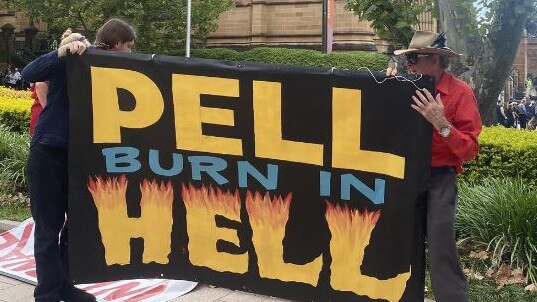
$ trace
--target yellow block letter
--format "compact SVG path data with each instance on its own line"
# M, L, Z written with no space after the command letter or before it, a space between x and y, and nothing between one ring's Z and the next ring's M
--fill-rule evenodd
M322 166L323 162L323 145L292 141L282 139L282 128L281 109L282 105L281 94L281 84L277 82L254 81L253 86L254 127L255 135L255 151L257 157L274 159L311 164Z
M233 244L237 247L241 247L235 230L216 226L215 216L219 215L234 221L240 221L240 202L239 193L222 192L220 189L216 189L203 187L198 189L191 185L188 186L182 185L182 196L186 209L186 219L187 231L189 239L188 248L190 262L196 266L203 266L219 272L224 272L245 273L248 268L248 256L246 253L236 255L224 252L219 252L216 246L218 240L223 240Z
M341 207L328 204L326 213L325 215L332 235L330 243L330 253L332 258L331 269L331 279L330 284L334 290L343 291L350 291L362 296L365 295L373 299L378 299L396 302L400 300L406 288L406 284L410 277L410 272L399 274L393 278L383 280L361 274L361 267L364 257L364 252L370 240L372 232L380 215L380 211L374 212L367 212L361 213L356 210L351 210L345 206Z
M130 128L143 128L149 126L158 121L162 114L164 109L164 103L162 95L156 84L149 78L143 74L138 72L128 70L96 67L91 67L94 139L94 143L121 143L121 127ZM119 88L129 91L134 97L136 101L136 107L131 111L120 111L117 92Z
M155 262L162 264L168 264L168 256L171 251L171 236L173 220L172 215L173 189L170 183L158 185L157 183L144 180L141 186L141 218L129 218L127 214L126 192L127 188L127 180L123 177L105 180L98 178L89 181L88 188L91 193L98 212L98 223L105 251L105 258L107 265L119 264L125 265L130 263L130 238L143 238L144 242L143 263Z
M230 97L239 97L239 81L236 79L174 74L172 78L172 85L175 117L176 135L176 145L178 149L194 151L217 153L221 154L242 155L242 142L240 139L211 136L202 135L202 123L234 126L234 110L216 108L202 107L200 103L200 94L216 95Z
M402 179L404 178L405 158L394 154L361 150L361 91L355 89L333 88L333 137L332 166L336 168L350 169L383 174Z
M310 284L316 287L322 266L322 260L320 256L311 262L303 265L289 264L283 262L283 246L282 244L285 233L285 228L289 215L289 208L291 200L291 193L283 201L281 197L275 197L271 199L268 193L263 197L258 193L253 194L248 191L246 197L246 205L253 233L252 240L257 254L259 271L260 277L264 278L280 280L286 282L298 282Z

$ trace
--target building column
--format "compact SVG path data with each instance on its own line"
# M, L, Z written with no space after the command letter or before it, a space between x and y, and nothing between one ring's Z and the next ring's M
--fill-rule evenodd
M253 2L251 5L251 45L261 44L265 43L266 39L267 31L267 20L265 20L266 11L268 8L264 2Z
M35 38L38 31L38 30L32 23L29 28L24 29L25 37L25 49L31 53L33 53L36 49L36 43Z
M15 27L8 23L1 27L2 37L3 51L4 54L1 60L9 65L12 64L12 58L14 50L14 33Z

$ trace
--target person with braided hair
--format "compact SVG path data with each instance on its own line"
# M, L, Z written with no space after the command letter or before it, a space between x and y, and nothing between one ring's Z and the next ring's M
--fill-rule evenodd
M22 77L29 82L48 82L47 102L37 121L31 143L26 171L29 190L32 216L35 222L34 245L37 279L37 285L34 292L35 302L80 301L96 301L94 296L76 288L69 280L67 249L68 240L67 185L68 181L67 150L69 138L69 102L67 90L66 57L69 53L73 55L83 55L86 49L92 46L83 35L67 30L64 35L59 48L38 58L26 66L22 72ZM136 37L134 29L125 22L118 19L112 19L105 23L97 33L98 39L104 43L110 43L106 49L112 51L130 51ZM127 38L122 34L129 32Z

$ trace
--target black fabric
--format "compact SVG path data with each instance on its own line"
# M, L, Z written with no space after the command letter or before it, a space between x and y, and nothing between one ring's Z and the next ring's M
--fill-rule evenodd
M425 186L429 172L432 126L410 106L416 88L413 83L391 79L379 84L369 73L328 69L221 61L107 52L90 49L85 55L71 57L67 68L70 117L69 170L70 267L72 282L83 283L135 278L162 278L194 280L225 287L300 300L364 302L380 300L331 287L331 266L333 258L330 250L331 234L326 216L327 208L337 206L351 213L380 213L364 251L363 261L359 268L363 275L385 280L410 271L410 279L406 284L401 302L423 301L423 235L424 220L416 199ZM145 180L171 184L174 192L170 263L143 263L142 256L147 249L143 238L131 238L129 249L130 260L129 264L107 264L98 218L99 211L88 188L88 181L97 177L108 179L122 175L127 178L126 203L129 218L136 219L142 215L140 185ZM133 71L153 82L162 96L164 111L157 121L146 127L121 127L121 142L94 142L94 117L103 114L92 97L100 90L91 72L100 67L109 70ZM237 244L220 240L214 244L219 253L248 255L248 271L243 274L213 270L209 266L192 265L188 248L190 239L185 203L182 196L183 184L190 184L195 188L213 188L238 194L241 201L241 215L238 221L218 216L196 218L216 223L216 227L228 229L237 235ZM267 194L270 198L292 196L283 239L277 243L282 245L281 262L288 264L303 265L318 257L323 261L316 285L260 277L257 253L262 246L254 246L251 221L245 206L245 197L252 193ZM177 146L176 120L201 113L176 108L174 89L182 86L175 75L201 76L207 88L215 78L237 79L239 85L237 97L202 94L199 98L201 107L227 109L233 114L234 126L226 126L215 123L201 123L202 135L240 139L242 144L242 155L225 154L218 148L202 151L184 150ZM323 146L322 165L267 158L257 155L255 120L254 83L271 82L280 85L281 100L280 139ZM396 177L353 168L336 168L333 164L333 127L342 117L335 116L333 96L336 89L352 90L356 96L353 109L360 110L360 120L354 119L351 128L360 132L360 142L353 146L355 150L374 151L404 157L404 176ZM133 172L109 172L103 153L103 149L125 147L138 149L140 168ZM237 174L239 163L246 161L265 174L268 165L278 166L276 189L268 189L249 177L248 186L241 186ZM220 184L204 173L201 179L193 179L192 156L212 157L227 162L227 167L220 172L227 182ZM150 166L149 150L158 150L162 167L170 167L173 154L182 156L183 170L173 177L156 173ZM384 184L375 202L353 186L349 198L343 197L344 177L351 176L376 192L376 182ZM127 113L136 107L136 100L126 87L117 87L117 92L111 91L120 111ZM329 196L320 193L320 172L331 173ZM435 79L423 77L414 83L433 92ZM358 266L355 257L340 252L349 262L349 267ZM363 162L374 160L366 157ZM258 96L266 91L257 91Z
M66 287L68 278L67 273L68 269L67 254L67 228L64 224L67 207L67 153L65 149L52 147L39 141L31 144L27 167L27 177L29 189L32 216L35 222L34 245L37 279L38 283L35 289L34 294L36 301L59 301L61 291Z

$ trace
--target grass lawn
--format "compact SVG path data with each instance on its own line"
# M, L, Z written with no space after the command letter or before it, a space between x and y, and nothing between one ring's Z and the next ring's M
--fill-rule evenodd
M25 205L21 204L4 203L0 203L0 219L10 220L15 221L22 221L30 217L31 215L29 207Z
M491 280L484 279L479 281L475 280L469 280L470 301L473 302L537 302L537 294L533 294L525 293L523 285L510 285L500 289L497 289L497 285ZM434 300L434 297L428 273L427 272L426 283L428 290L425 295L428 298Z
M523 287L519 285L512 285L498 290L496 289L497 285L489 281L470 281L470 300L473 302L487 302L491 301L496 302L500 301L519 302L537 302L537 294L532 294L524 293Z

